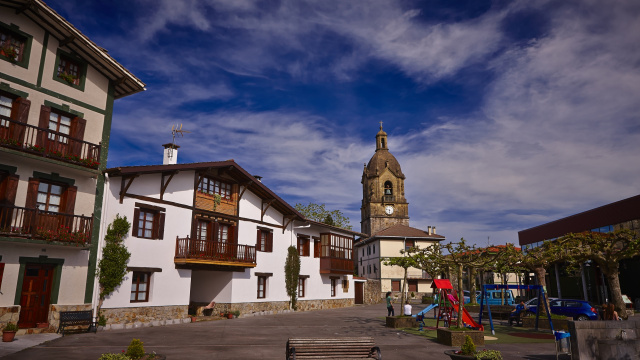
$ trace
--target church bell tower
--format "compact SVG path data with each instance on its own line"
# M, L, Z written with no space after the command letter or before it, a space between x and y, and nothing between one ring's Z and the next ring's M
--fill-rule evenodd
M376 150L369 163L365 164L362 177L363 193L361 212L361 232L372 235L381 230L397 224L409 226L408 203L404 195L404 183L405 177L397 160L388 150L387 134L383 131L381 122L379 131L376 136Z

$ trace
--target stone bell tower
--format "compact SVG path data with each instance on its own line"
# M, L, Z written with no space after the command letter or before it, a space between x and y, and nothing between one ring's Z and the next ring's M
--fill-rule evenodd
M397 160L388 150L387 134L383 131L381 122L379 131L376 136L376 150L369 163L365 164L362 177L363 193L361 212L361 232L371 235L385 228L398 224L409 226L408 204L404 192L404 183L405 177Z

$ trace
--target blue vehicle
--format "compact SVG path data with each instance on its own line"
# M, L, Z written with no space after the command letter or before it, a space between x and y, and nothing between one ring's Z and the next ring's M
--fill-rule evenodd
M556 299L554 300L550 300L550 310L552 314L560 315L570 317L578 321L593 320L597 320L598 316L596 307L587 301L570 299ZM528 311L534 314L537 312L537 304L535 305L529 305L527 308Z
M504 290L504 304L503 299L502 290L486 290L485 293L484 305L508 305L515 306L514 296L511 290ZM480 303L482 298L482 294L478 294L477 298L477 302Z

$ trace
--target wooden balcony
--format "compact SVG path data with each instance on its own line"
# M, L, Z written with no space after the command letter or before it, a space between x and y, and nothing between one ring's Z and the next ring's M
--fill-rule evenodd
M54 131L15 121L7 117L0 115L0 147L12 149L35 155L53 159L93 169L97 169L100 164L100 144L93 144L79 139L73 138L65 134Z
M348 259L332 257L320 257L320 274L353 274L355 266L352 259Z
M228 271L242 271L246 268L254 267L257 265L256 260L256 250L255 246L242 245L229 243L194 239L188 237L184 238L176 238L176 250L174 262L178 267Z
M70 245L82 247L86 247L91 243L91 239L93 223L93 216L87 216L72 215L13 206L11 205L0 205L0 237L14 237L41 240L56 244Z

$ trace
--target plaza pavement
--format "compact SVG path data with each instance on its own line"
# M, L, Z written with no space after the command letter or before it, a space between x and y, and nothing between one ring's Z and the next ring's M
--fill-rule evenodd
M71 360L97 360L101 354L109 352L123 352L133 338L142 339L146 351L166 355L167 359L284 359L285 347L288 337L317 337L372 336L379 347L384 360L406 359L445 360L450 358L442 353L450 348L423 337L384 327L386 308L383 304L347 308L239 318L230 320L208 321L175 325L122 330L101 331L96 334L92 333L71 334L61 338L52 334L22 335L11 345L16 347L6 352L5 343L0 343L0 357L4 360L58 359ZM553 342L543 343L492 344L488 340L483 348L501 350L505 359L550 360L555 359L555 346ZM414 313L422 309L424 305L415 305ZM11 353L23 346L31 346L20 351Z

